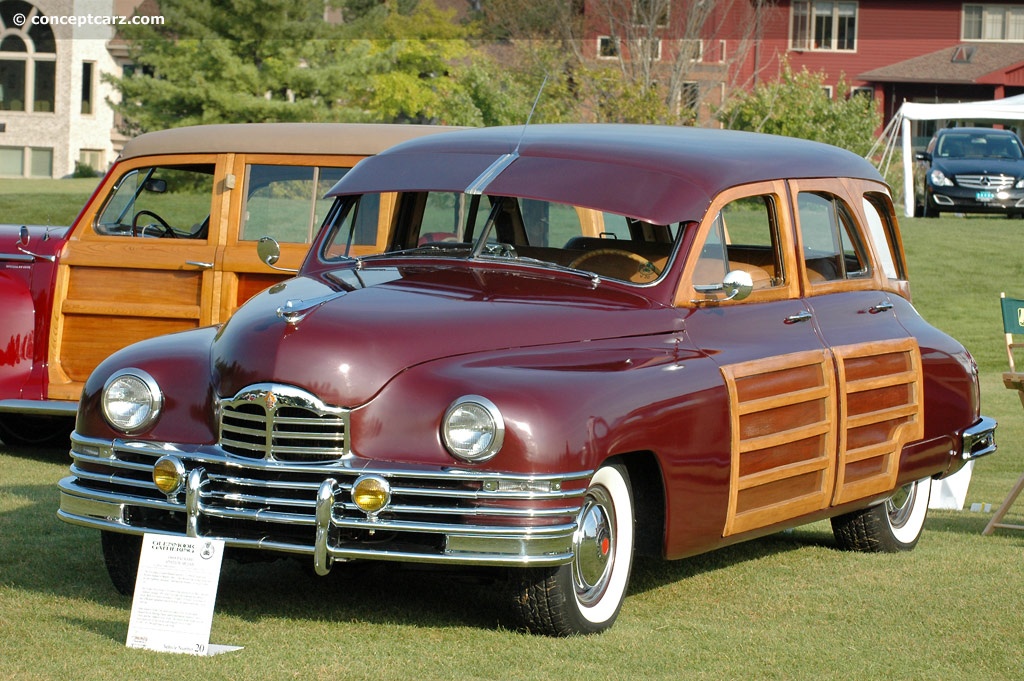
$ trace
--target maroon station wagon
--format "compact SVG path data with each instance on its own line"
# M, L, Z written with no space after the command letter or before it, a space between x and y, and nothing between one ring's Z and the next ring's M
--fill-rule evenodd
M924 321L910 304L904 254L888 189L871 164L847 151L803 140L706 129L603 125L541 125L461 131L406 142L358 164L330 192L337 198L298 275L253 297L223 325L142 341L105 359L86 382L72 440L72 473L60 482L60 518L100 530L108 572L119 591L132 592L142 533L223 538L228 547L306 560L323 576L339 561L404 561L448 566L489 566L512 586L512 608L530 631L551 635L598 632L613 625L627 591L633 556L641 552L676 559L830 517L838 546L862 551L902 551L915 547L924 525L931 482L994 450L995 421L980 415L977 367L965 347ZM354 257L349 246L375 225L381 204L395 206L386 253Z

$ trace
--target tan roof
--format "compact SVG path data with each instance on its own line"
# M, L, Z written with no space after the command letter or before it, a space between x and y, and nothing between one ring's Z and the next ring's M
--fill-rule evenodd
M1024 65L1024 44L973 42L958 45L859 74L858 79L871 82L921 82L970 84L974 83L1009 84L1006 80L1011 72Z
M175 128L143 134L127 142L121 154L121 158L166 154L189 153L284 153L309 154L372 155L407 139L459 129L445 126L386 124L305 123L244 123L203 125Z

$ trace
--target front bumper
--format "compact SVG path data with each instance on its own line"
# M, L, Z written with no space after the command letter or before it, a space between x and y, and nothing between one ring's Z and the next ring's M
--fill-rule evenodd
M459 468L377 465L355 457L331 464L301 464L259 460L238 460L216 446L188 447L167 443L88 439L73 433L71 475L60 481L60 519L71 523L103 530L133 534L154 533L218 538L231 547L311 556L316 572L326 575L334 561L362 559L469 565L544 566L570 562L578 516L592 470L558 475L531 475ZM371 474L387 480L393 492L392 502L377 514L366 514L354 504L351 493L356 478ZM152 480L153 465L162 457L172 457L183 465L183 486L171 495L162 493Z
M931 188L926 198L932 208L942 211L951 212L992 213L1024 213L1024 190L1016 189L989 191L956 186L952 187L945 186Z

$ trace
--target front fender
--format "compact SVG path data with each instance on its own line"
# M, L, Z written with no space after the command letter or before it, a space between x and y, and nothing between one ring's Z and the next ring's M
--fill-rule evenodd
M503 450L487 465L501 470L528 473L546 473L597 468L608 456L635 451L652 451L660 457L681 458L694 449L709 452L719 447L727 469L729 424L722 379L717 367L698 350L682 347L677 336L663 335L484 353L435 361L406 370L391 381L373 400L353 411L351 423L356 454L371 459L399 459L408 463L455 464L455 460L445 451L439 434L444 411L461 396L478 393L494 402L502 412L506 428Z
M35 335L35 309L29 284L25 277L17 276L5 270L0 270L0 298L3 302L0 343L0 399L23 398L22 391L32 372Z
M199 329L161 336L136 343L116 352L101 362L86 381L79 406L75 431L82 435L108 439L125 436L110 427L103 416L101 402L103 386L109 377L118 370L130 367L144 370L155 379L163 394L164 403L160 418L150 430L140 434L144 439L185 443L208 444L216 441L216 411L210 359L211 347L217 327L205 327Z

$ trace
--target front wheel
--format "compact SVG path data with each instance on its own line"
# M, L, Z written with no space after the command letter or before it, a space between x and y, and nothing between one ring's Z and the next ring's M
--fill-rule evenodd
M551 568L533 568L521 570L514 588L514 605L525 627L533 633L551 636L563 636L598 633L611 627L618 615L626 593L631 569L634 543L634 517L632 493L626 469L620 465L606 465L599 469L592 479L577 519L577 528L573 541L574 556L571 563Z
M138 536L107 531L101 531L101 542L105 565L109 576L116 590L121 594L130 596L134 593L142 544L142 537Z
M931 487L931 478L924 478L900 488L884 503L831 519L833 531L840 549L866 552L898 552L912 550L919 540L927 514Z

